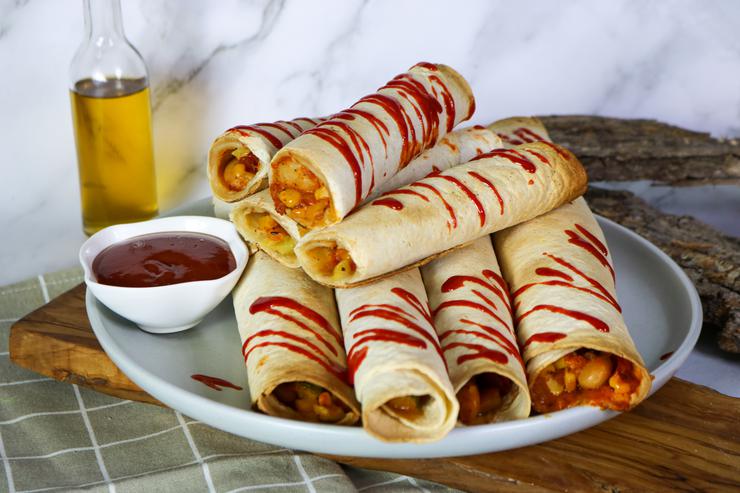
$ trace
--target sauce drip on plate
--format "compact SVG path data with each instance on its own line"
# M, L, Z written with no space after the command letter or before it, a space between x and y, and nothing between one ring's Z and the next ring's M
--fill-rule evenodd
M219 238L206 234L187 232L165 232L137 236L111 245L98 254L93 262L92 268L94 276L98 283L123 287L154 287L188 282L218 279L228 274L236 268L236 261L227 243Z

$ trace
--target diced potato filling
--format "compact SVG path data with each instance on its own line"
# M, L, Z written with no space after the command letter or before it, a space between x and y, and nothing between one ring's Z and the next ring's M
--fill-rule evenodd
M460 405L459 420L466 425L484 424L490 422L496 413L502 407L505 398L513 387L511 380L493 373L484 373L473 376L458 392L457 397Z
M302 165L287 161L274 166L274 179L271 185L271 194L278 212L287 215L303 226L311 228L320 225L324 220L327 212L331 206L329 191L319 180L315 174Z
M331 278L336 281L345 279L353 275L356 270L356 266L347 250L339 247L335 244L332 246L324 246L316 247L309 251L309 255L312 259L314 263L314 267L323 275Z
M404 396L391 399L384 404L392 410L394 414L406 419L412 420L420 417L423 413L423 406L428 402L430 398L427 394L423 396Z
M220 169L221 180L225 187L233 191L242 191L257 172L259 167L259 161L246 147L238 147L230 153L223 154L221 158Z
M293 409L306 421L336 423L345 417L350 410L343 402L335 398L332 393L319 386L304 382L289 382L278 385L273 392L276 398L283 404Z
M257 236L260 243L263 248L269 248L273 251L275 251L282 255L287 255L293 252L296 242L278 222L269 213L253 213L247 216L247 220L250 226Z
M638 372L630 361L604 352L582 349L563 357L546 368L539 374L531 389L533 406L539 412L550 412L578 405L590 405L621 411L628 409L631 395L636 391L640 384Z

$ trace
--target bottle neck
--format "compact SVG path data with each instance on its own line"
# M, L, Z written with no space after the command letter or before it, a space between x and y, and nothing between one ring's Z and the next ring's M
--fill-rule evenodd
M86 34L89 40L96 42L104 42L107 40L122 39L125 37L123 29L120 0L83 0L84 10L84 18Z

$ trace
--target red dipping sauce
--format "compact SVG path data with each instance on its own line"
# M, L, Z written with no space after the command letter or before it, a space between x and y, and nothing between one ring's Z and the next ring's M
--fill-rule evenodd
M101 284L125 287L149 287L169 285L187 282L218 279L228 274L236 268L236 261L227 243L219 238L207 234L187 232L165 232L136 236L107 247L96 256L92 264L92 270L97 282Z

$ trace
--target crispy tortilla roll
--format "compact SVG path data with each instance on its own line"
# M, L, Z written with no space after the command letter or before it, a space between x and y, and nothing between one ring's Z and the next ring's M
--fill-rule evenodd
M347 425L355 424L359 418L359 407L352 388L347 382L346 359L335 303L332 291L311 281L301 271L284 267L262 252L256 252L233 293L233 301L247 369L249 386L252 402L258 409L270 415L299 420Z
M451 381L460 406L459 421L466 425L471 425L526 418L529 414L531 405L525 372L514 332L508 286L502 278L490 238L486 235L471 244L433 261L424 266L421 271L430 303L436 329L446 361Z
M270 191L278 213L286 214L306 228L313 229L337 223L358 205L378 187L391 178L424 150L433 146L459 123L470 118L474 110L474 99L468 83L452 68L440 64L420 63L393 79L375 93L361 99L350 108L334 115L320 125L308 131L279 151L274 157L270 166Z
M309 232L298 242L295 251L301 266L311 277L321 283L336 287L351 286L429 261L434 256L473 241L482 236L522 222L549 211L583 194L587 184L586 173L579 161L567 149L548 143L538 142L520 146L510 150L496 150L480 156L469 162L429 176L400 189L392 191L362 207L340 223L322 230Z
M417 268L372 284L355 289L339 290L336 294L348 356L349 375L354 382L356 395L361 404L363 427L372 435L384 441L399 442L426 442L440 439L454 427L458 411L458 405L445 366L437 336L434 330L425 291Z
M488 128L499 136L507 147L511 148L522 144L540 141L551 141L548 133L543 123L537 117L512 117L505 119L499 120L491 124Z
M242 236L246 241L264 251L284 265L294 268L300 266L293 250L305 229L288 216L277 213L268 191L260 191L235 204L231 218ZM444 170L468 161L476 156L502 146L501 140L495 133L481 126L476 126L455 131L448 134L435 146L425 151L392 178L376 189L366 201L371 200L386 191L394 189L422 178L432 172Z
M209 152L207 169L209 181L214 197L226 202L237 201L267 186L267 176L270 161L277 151L287 143L293 140L306 130L313 127L324 119L299 118L291 121L281 121L234 127L221 134L212 144Z
M620 411L628 410L645 398L651 386L651 378L630 336L617 301L613 264L602 232L585 201L581 197L547 214L495 234L495 249L504 274L512 292L518 339L523 351L533 406L536 411L543 413L580 405L589 405Z

